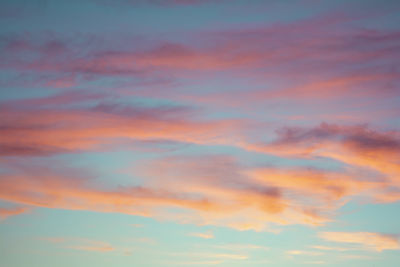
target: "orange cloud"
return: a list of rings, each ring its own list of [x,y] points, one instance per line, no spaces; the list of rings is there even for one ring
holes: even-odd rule
[[[105,242],[95,241],[90,240],[86,240],[84,245],[79,245],[69,246],[69,248],[77,250],[87,251],[102,252],[109,252],[114,250],[116,249],[109,244]]]
[[[390,235],[377,233],[365,232],[322,232],[318,234],[319,237],[328,241],[337,242],[342,243],[355,244],[359,245],[365,249],[380,251],[387,250],[400,250],[400,243],[398,237]]]
[[[28,166],[0,175],[0,199],[25,205],[53,208],[91,210],[105,212],[120,212],[188,223],[221,225],[243,230],[274,230],[272,226],[294,224],[321,225],[330,220],[333,212],[346,201],[345,197],[364,194],[380,201],[394,201],[399,198],[395,188],[391,194],[385,194],[390,186],[399,188],[397,159],[400,143],[396,132],[382,133],[370,130],[363,126],[346,127],[326,124],[310,129],[288,128],[280,131],[278,140],[268,144],[256,145],[225,138],[222,134],[232,126],[231,122],[193,122],[174,118],[158,116],[151,112],[137,114],[131,110],[104,112],[99,110],[43,112],[29,114],[16,112],[4,117],[5,125],[15,125],[1,129],[7,134],[0,142],[6,145],[37,148],[50,147],[64,150],[95,147],[109,139],[120,137],[139,139],[163,139],[190,142],[201,144],[231,144],[248,150],[274,154],[279,156],[326,157],[341,161],[356,168],[349,168],[342,172],[331,172],[312,169],[264,168],[240,166],[234,158],[225,156],[169,157],[143,164],[138,174],[145,178],[143,186],[121,187],[107,190],[98,185],[94,186],[89,179],[71,178],[70,170],[57,171],[42,167]],[[376,177],[374,173],[370,176],[359,178],[358,167],[381,172],[387,177]],[[72,177],[82,177],[77,173],[72,173]],[[175,212],[170,208],[177,208],[180,212]],[[57,123],[61,116],[63,122]]]
[[[140,187],[123,188],[115,190],[104,190],[90,186],[79,180],[60,176],[58,173],[51,176],[35,174],[34,176],[24,175],[0,175],[0,199],[22,204],[42,207],[83,210],[92,210],[106,212],[119,212],[138,215],[149,216],[153,207],[163,206],[168,207],[177,207],[201,210],[206,210],[219,209],[218,205],[203,199],[189,198],[181,197],[177,194],[165,191],[156,190]]]
[[[88,210],[103,212],[117,212],[136,215],[149,216],[161,219],[204,225],[208,224],[226,226],[241,230],[273,230],[272,226],[298,223],[318,225],[328,220],[289,198],[283,198],[279,189],[251,181],[241,174],[240,168],[234,169],[236,163],[229,158],[219,157],[198,158],[185,159],[177,169],[176,159],[167,159],[149,164],[147,169],[146,183],[141,186],[123,187],[112,189],[104,189],[92,180],[73,170],[53,170],[47,167],[23,165],[19,165],[8,173],[0,175],[0,199],[16,203],[33,206],[63,209]],[[231,164],[233,169],[225,168],[227,164]],[[225,161],[225,166],[218,164]],[[175,170],[179,174],[175,177]],[[8,165],[13,169],[13,164]],[[164,175],[159,175],[160,170]]]
[[[203,258],[201,259],[210,258],[214,258],[222,260],[243,260],[248,259],[248,256],[243,254],[229,253],[218,253],[198,252],[185,252],[184,255],[189,257],[192,258]],[[178,256],[183,255],[182,253],[168,253],[172,256]]]
[[[382,184],[369,181],[357,180],[352,176],[347,174],[316,170],[314,169],[287,169],[289,170],[273,168],[260,168],[248,171],[253,178],[257,180],[276,187],[301,192],[307,196],[314,195],[333,201],[348,195],[360,193],[364,190],[372,188],[376,188]]]
[[[268,223],[277,224],[287,224],[298,223],[318,225],[326,222],[327,218],[319,215],[300,203],[296,203],[296,199],[283,197],[283,188],[253,179],[247,174],[244,167],[239,166],[233,158],[225,156],[204,157],[198,156],[196,157],[169,157],[142,165],[141,176],[147,177],[146,181],[150,187],[155,188],[159,187],[164,189],[177,190],[183,193],[192,194],[203,196],[213,202],[219,203],[223,208],[217,212],[199,212],[197,220],[205,224],[211,224],[224,225],[243,230],[253,229],[258,230],[267,229]],[[181,218],[185,221],[194,220],[191,216]]]
[[[322,252],[314,251],[295,250],[289,250],[291,251],[287,251],[286,253],[291,256],[303,255],[310,256],[316,256],[324,254]]]
[[[216,254],[212,256],[212,257],[224,259],[243,260],[244,260],[248,258],[249,257],[245,255],[235,254]]]
[[[133,110],[127,110],[125,114],[102,107],[96,109],[78,110],[25,110],[7,109],[0,112],[1,132],[0,148],[3,155],[34,155],[71,152],[90,149],[98,148],[102,145],[124,140],[160,140],[193,143],[198,144],[229,144],[231,138],[224,134],[239,126],[240,122],[232,120],[218,121],[192,121],[180,116],[168,117],[168,110],[147,110],[143,109]]]
[[[102,241],[92,240],[84,238],[73,238],[51,237],[45,237],[47,238],[42,238],[42,239],[52,243],[62,244],[63,245],[67,248],[71,249],[84,251],[103,252],[109,252],[115,250],[115,248],[108,243]]]
[[[381,188],[372,193],[374,198],[381,201],[398,201],[398,191],[390,192],[388,197],[384,196],[390,186],[400,188],[400,181],[398,178],[400,174],[400,134],[394,131],[390,132],[380,132],[371,130],[364,126],[340,126],[323,123],[319,126],[311,129],[297,128],[286,128],[278,132],[279,136],[277,140],[268,144],[252,145],[243,146],[250,150],[282,156],[310,158],[317,157],[324,157],[340,161],[356,168],[360,168],[381,173],[381,177],[374,179],[377,183],[359,180],[349,180],[341,175],[337,175],[334,179],[338,179],[341,182],[336,189],[342,190],[355,189],[368,189],[380,184]],[[309,174],[307,178],[297,178],[310,185],[315,184],[316,180],[311,178]],[[323,185],[318,178],[320,190],[322,186],[327,190],[330,186],[327,184]],[[329,179],[323,179],[325,183],[329,183]],[[328,189],[333,192],[335,188]]]
[[[13,216],[24,213],[30,210],[30,208],[26,207],[15,207],[11,208],[0,208],[0,219],[3,220],[11,216]]]
[[[298,99],[302,98],[309,99],[328,99],[339,98],[345,96],[348,98],[351,97],[369,96],[374,94],[374,90],[372,89],[361,92],[356,88],[365,87],[369,84],[374,83],[381,83],[387,80],[394,80],[398,78],[399,74],[389,73],[382,74],[378,73],[349,73],[351,74],[326,78],[318,77],[310,81],[306,81],[299,85],[295,85],[285,88],[280,88],[279,90],[267,91],[256,91],[245,94],[244,96],[254,101],[264,101],[267,99]]]
[[[189,236],[192,236],[201,238],[206,239],[210,239],[214,238],[214,236],[212,232],[210,230],[209,232],[201,233],[202,232],[194,233],[189,233]]]
[[[328,251],[345,251],[354,250],[355,248],[338,247],[324,246],[318,245],[313,246],[311,247],[319,250]]]
[[[270,249],[269,247],[252,244],[241,244],[227,243],[229,244],[218,245],[212,246],[219,249],[230,250],[235,250],[239,251],[248,250],[265,250],[265,251]]]

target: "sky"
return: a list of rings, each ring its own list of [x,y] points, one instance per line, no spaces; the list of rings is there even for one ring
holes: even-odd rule
[[[117,266],[159,267],[196,266],[241,267],[337,266],[348,267],[398,266],[400,256],[400,2],[386,0],[290,1],[264,0],[1,0],[0,5],[0,266],[10,267],[77,266],[94,267]]]

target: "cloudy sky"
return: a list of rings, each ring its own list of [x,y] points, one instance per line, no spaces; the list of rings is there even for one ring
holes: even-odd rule
[[[400,1],[245,0],[3,0],[0,4],[0,265],[10,267],[76,266],[95,267],[118,266],[158,267],[195,266],[245,267],[334,266],[350,267],[398,266],[400,256]]]

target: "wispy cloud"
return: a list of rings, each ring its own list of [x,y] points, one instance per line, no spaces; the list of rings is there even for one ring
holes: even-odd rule
[[[61,5],[3,0],[0,9],[0,21],[12,26],[0,29],[0,217],[7,239],[7,255],[25,257],[26,248],[34,243],[61,250],[56,259],[73,254],[88,259],[105,256],[114,262],[113,256],[134,255],[124,259],[140,265],[166,266],[215,265],[286,265],[287,261],[303,265],[340,263],[352,258],[367,259],[384,255],[370,251],[400,250],[399,235],[370,232],[356,228],[366,212],[375,212],[378,204],[395,219],[394,209],[400,200],[400,68],[400,30],[398,26],[399,3],[372,1],[301,1],[289,5],[283,1],[203,0],[107,0],[67,1]],[[38,216],[48,209],[98,212],[122,221],[120,225],[140,235],[118,239],[120,229],[108,228],[107,233],[115,232],[114,239],[108,240],[89,231],[77,236],[43,237],[18,247],[12,245],[26,234],[20,220],[33,215],[35,220],[23,223],[32,235],[42,236],[46,220],[53,220],[55,216]],[[368,203],[362,213],[352,212],[350,228],[346,211],[355,201],[360,205]],[[363,222],[364,229],[383,229],[378,220]],[[178,237],[170,252],[165,250],[165,237]],[[71,224],[75,231],[61,231],[74,234],[81,228]],[[148,217],[131,221],[128,216]],[[38,213],[28,214],[34,208]]]
[[[345,251],[354,250],[358,250],[358,248],[350,247],[340,247],[328,246],[314,245],[316,246],[312,246],[312,248],[325,251]]]
[[[109,244],[104,242],[92,241],[90,242],[85,242],[87,243],[82,245],[78,245],[70,246],[69,248],[77,250],[87,251],[102,252],[107,252],[112,251],[115,249]]]
[[[267,250],[271,249],[269,247],[253,244],[249,244],[231,243],[227,243],[229,244],[224,244],[212,246],[219,249],[230,250],[235,250],[239,251],[248,250]]]
[[[285,128],[278,130],[278,139],[268,144],[252,145],[248,149],[289,157],[311,158],[322,157],[340,161],[356,168],[362,168],[381,173],[386,179],[379,178],[375,181],[385,181],[385,186],[381,189],[386,189],[379,193],[379,189],[374,197],[379,201],[396,201],[396,196],[398,196],[398,192],[389,190],[390,185],[398,188],[399,184],[396,178],[400,172],[400,170],[397,160],[399,155],[400,139],[398,131],[392,131],[382,132],[373,130],[364,125],[352,126],[344,126],[324,123],[314,128]],[[360,189],[373,186],[372,182],[357,180],[350,181],[346,177],[343,183],[336,188],[340,191],[344,192],[354,186]],[[304,180],[308,184],[313,183],[312,173],[309,173]],[[335,187],[330,187],[331,193],[335,191]],[[318,179],[320,183],[324,180],[328,183],[328,180],[322,179]],[[341,180],[340,174],[334,178]],[[328,186],[319,184],[323,187]]]
[[[197,237],[205,239],[210,239],[214,238],[214,234],[210,231],[206,231],[208,232],[196,232],[190,233],[187,235]]]
[[[30,208],[28,207],[14,207],[4,208],[0,207],[0,220],[3,220],[11,216],[13,216],[24,213],[30,210]]]
[[[354,244],[359,245],[363,248],[369,250],[375,250],[379,252],[386,250],[400,250],[400,243],[398,237],[394,235],[384,234],[369,232],[322,232],[318,234],[319,237],[328,241],[349,244]]]
[[[306,264],[326,264],[326,262],[321,260],[319,261],[307,261]]]
[[[317,256],[322,255],[325,253],[318,251],[314,251],[298,250],[289,250],[291,251],[287,251],[286,253],[291,256],[297,256],[301,255],[308,256]]]
[[[139,228],[144,227],[144,225],[142,224],[131,224],[132,227]]]
[[[293,224],[321,225],[330,220],[336,209],[345,203],[344,198],[361,194],[369,195],[373,198],[389,185],[386,180],[359,180],[354,173],[342,173],[302,168],[295,169],[250,167],[239,164],[234,157],[223,155],[204,156],[166,157],[142,163],[140,168],[135,168],[135,174],[145,177],[145,183],[140,186],[127,186],[108,189],[94,182],[90,175],[86,176],[72,169],[54,169],[42,166],[9,162],[9,172],[0,175],[0,185],[7,190],[0,190],[0,199],[26,205],[53,208],[87,210],[106,212],[118,212],[202,225],[220,225],[242,230],[267,230],[274,231],[275,226]],[[204,238],[212,238],[212,233],[196,233],[191,234]],[[170,208],[179,209],[178,213],[170,212]]]
[[[239,126],[242,122],[233,120],[197,121],[190,119],[185,115],[186,111],[167,107],[153,108],[115,106],[111,105],[98,105],[92,108],[80,109],[54,109],[50,108],[17,109],[9,107],[3,108],[0,117],[1,130],[3,138],[0,142],[1,152],[4,155],[44,155],[73,152],[98,148],[102,145],[125,140],[161,140],[201,144],[226,143],[227,141],[223,134]],[[65,101],[69,96],[65,96],[56,100]],[[51,101],[52,105],[57,104],[54,97]],[[23,139],[19,139],[20,134],[27,137]],[[36,101],[41,103],[48,100],[44,99]],[[91,123],[81,123],[88,121]]]
[[[115,248],[108,243],[102,241],[94,240],[83,238],[59,237],[43,237],[45,238],[41,238],[41,239],[49,242],[58,244],[64,247],[65,248],[84,251],[101,252],[109,252],[115,250]]]

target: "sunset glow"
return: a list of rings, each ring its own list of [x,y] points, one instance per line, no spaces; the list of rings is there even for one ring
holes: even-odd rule
[[[257,0],[3,0],[0,7],[0,266],[9,267],[77,266],[92,267],[118,266],[155,267],[198,266],[245,267],[333,266],[350,267],[381,266],[392,267],[400,265],[400,1],[354,0],[350,1],[306,0],[291,1]]]

